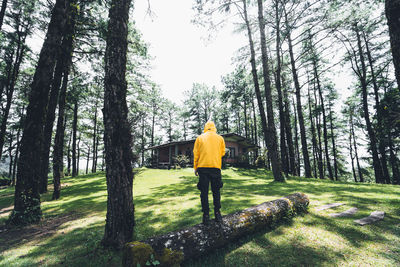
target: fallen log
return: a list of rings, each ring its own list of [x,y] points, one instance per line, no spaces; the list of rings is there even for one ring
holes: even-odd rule
[[[209,252],[222,247],[239,238],[262,229],[274,226],[279,222],[286,218],[290,218],[299,213],[306,211],[309,204],[309,200],[306,194],[300,193],[295,193],[283,198],[263,203],[222,217],[223,223],[217,223],[213,221],[208,225],[198,224],[191,227],[172,232],[162,235],[153,237],[143,241],[127,243],[124,248],[123,255],[123,266],[144,266],[149,264],[164,266],[179,266],[182,261],[205,255]]]

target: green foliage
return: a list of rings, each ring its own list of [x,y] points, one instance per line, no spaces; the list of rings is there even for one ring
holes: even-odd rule
[[[178,155],[174,157],[174,160],[177,165],[182,168],[185,168],[190,162],[190,160],[188,156],[181,154],[182,155]]]

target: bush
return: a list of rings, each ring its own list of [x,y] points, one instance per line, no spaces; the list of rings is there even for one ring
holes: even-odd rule
[[[190,160],[188,156],[181,154],[182,155],[177,155],[174,159],[176,165],[182,168],[184,168],[189,164]]]
[[[11,179],[4,177],[0,177],[0,186],[7,186],[11,184]]]

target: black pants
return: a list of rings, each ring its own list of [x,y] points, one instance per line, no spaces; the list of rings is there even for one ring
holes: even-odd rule
[[[200,196],[201,200],[202,209],[203,213],[209,213],[209,206],[208,197],[209,185],[211,181],[211,188],[213,195],[214,211],[219,211],[221,207],[220,200],[220,190],[223,186],[221,175],[221,170],[217,168],[201,168],[201,167],[197,169],[199,176],[199,181],[197,185],[198,188],[201,192]]]

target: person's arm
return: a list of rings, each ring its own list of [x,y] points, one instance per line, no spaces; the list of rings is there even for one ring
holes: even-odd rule
[[[197,171],[198,163],[200,152],[199,144],[199,140],[197,137],[194,145],[193,154],[194,155],[193,166],[195,173],[196,177],[198,175]]]

